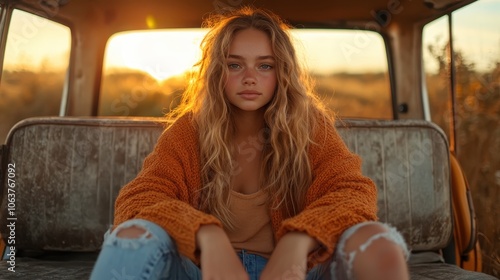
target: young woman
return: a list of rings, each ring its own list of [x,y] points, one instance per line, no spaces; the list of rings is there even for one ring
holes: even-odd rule
[[[115,209],[115,227],[106,238],[91,278],[96,279],[345,279],[409,279],[405,259],[408,254],[404,241],[396,230],[376,221],[376,188],[371,180],[361,174],[360,159],[348,150],[335,130],[332,119],[316,98],[298,62],[285,24],[270,12],[249,8],[243,8],[225,15],[211,18],[208,24],[211,29],[202,43],[202,59],[179,108],[168,116],[172,122],[160,138],[154,150],[146,159],[139,175],[119,192]]]

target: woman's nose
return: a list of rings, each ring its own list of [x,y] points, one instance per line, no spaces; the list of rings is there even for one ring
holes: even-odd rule
[[[256,72],[254,69],[248,68],[244,71],[243,84],[248,85],[256,84],[257,79],[256,78]]]

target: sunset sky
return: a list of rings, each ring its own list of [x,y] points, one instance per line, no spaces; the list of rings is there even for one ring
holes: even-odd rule
[[[181,74],[197,62],[200,56],[199,44],[207,30],[193,29],[176,30],[121,33],[111,38],[108,44],[105,64],[106,68],[124,67],[146,71],[156,78],[161,79],[177,74]],[[377,72],[386,69],[387,62],[385,56],[385,52],[381,36],[373,32],[357,31],[347,31],[299,30],[294,32],[295,42],[299,55],[307,57],[305,61],[309,69],[319,73],[330,73],[336,71],[356,72],[363,71],[370,71]],[[362,36],[367,41],[363,45],[355,44],[353,33],[358,36]]]
[[[106,54],[105,65],[106,69],[123,68],[138,69],[149,73],[158,80],[174,75],[180,74],[191,67],[199,58],[199,44],[206,31],[198,29],[159,31],[148,31],[137,33],[123,33],[113,36],[108,43]],[[386,71],[387,64],[382,38],[376,33],[358,31],[310,30],[293,32],[297,42],[296,46],[310,70],[320,73],[328,73],[340,71],[351,72],[371,72]],[[16,11],[12,19],[11,28],[5,59],[5,68],[40,68],[43,63],[46,68],[63,69],[67,67],[70,42],[70,32],[69,28],[43,20],[32,20],[27,13]],[[465,51],[468,57],[473,57],[478,69],[485,70],[491,68],[494,62],[500,60],[500,0],[482,0],[454,13],[455,35],[455,45],[457,49]],[[446,20],[442,19],[435,22],[424,30],[428,35],[423,45],[436,42],[444,43],[446,39]],[[353,36],[361,37],[365,40],[361,46]],[[428,63],[425,68],[432,69],[436,66]],[[429,53],[424,50],[424,56],[429,57]],[[478,33],[478,27],[483,31]]]

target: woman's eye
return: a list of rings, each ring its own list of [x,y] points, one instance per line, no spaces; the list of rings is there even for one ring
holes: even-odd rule
[[[241,66],[235,63],[230,63],[232,64],[228,64],[228,68],[231,69],[239,69],[240,67]]]
[[[260,66],[260,69],[267,70],[269,70],[273,68],[273,66],[266,64],[264,64]]]

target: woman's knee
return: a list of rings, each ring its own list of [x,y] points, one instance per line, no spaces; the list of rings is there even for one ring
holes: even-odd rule
[[[364,273],[372,273],[377,270],[382,271],[387,271],[393,268],[400,268],[404,275],[406,268],[406,262],[409,253],[405,242],[402,236],[396,229],[384,224],[377,222],[369,222],[354,226],[346,231],[342,236],[337,249],[337,260],[343,263],[344,267],[343,269],[348,278],[352,278],[354,275],[358,276]],[[361,272],[359,268],[364,268]],[[358,277],[362,279],[365,277]]]
[[[158,225],[150,221],[138,219],[134,219],[125,222],[117,226],[105,239],[103,246],[93,270],[91,279],[107,279],[116,278],[120,275],[120,279],[124,278],[137,279],[156,279],[170,269],[172,262],[176,262],[177,253],[174,242],[166,232]]]
[[[118,230],[116,236],[120,238],[130,239],[134,239],[139,238],[144,235],[146,234],[146,238],[151,238],[151,233],[147,232],[145,228],[138,226],[133,225],[127,228],[123,228]]]
[[[134,220],[129,220],[119,225],[110,233],[109,232],[105,238],[104,245],[120,245],[123,247],[139,248],[141,245],[157,243],[161,247],[173,249],[174,243],[173,241],[163,228],[156,224],[150,221],[139,219],[132,219]]]
[[[406,253],[406,244],[403,238],[399,232],[394,228],[382,223],[376,222],[368,222],[370,223],[365,223],[354,226],[352,231],[346,236],[344,236],[345,245],[343,246],[344,252],[349,253],[355,251],[359,251],[363,252],[374,243],[386,243],[393,244],[402,249]]]

